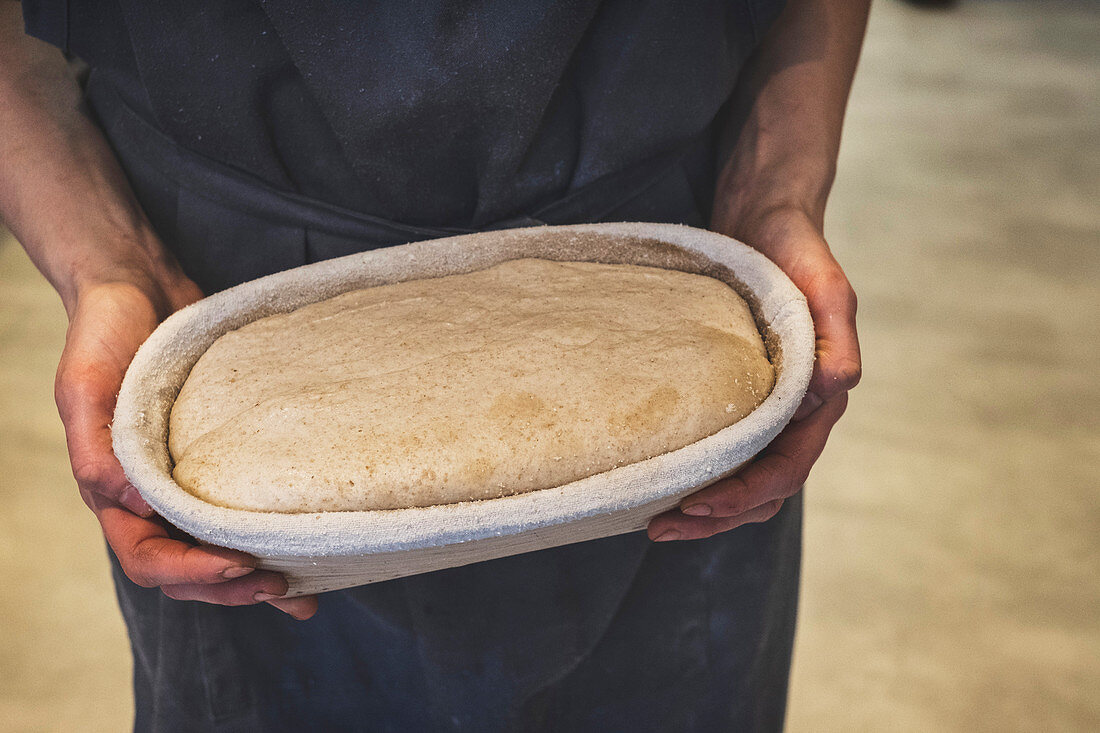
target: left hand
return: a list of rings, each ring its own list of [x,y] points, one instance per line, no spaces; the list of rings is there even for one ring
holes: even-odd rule
[[[785,500],[798,492],[823,449],[831,430],[846,409],[848,393],[860,380],[861,365],[856,326],[856,297],[841,268],[832,255],[817,224],[809,215],[793,209],[778,209],[749,222],[727,223],[718,218],[711,228],[732,235],[758,249],[779,266],[806,296],[816,332],[816,357],[811,381],[806,395],[790,423],[771,444],[735,474],[683,499],[679,508],[657,516],[649,523],[648,536],[657,541],[706,538],[748,523],[767,521],[778,512]]]
[[[225,548],[198,544],[155,515],[130,483],[113,451],[110,427],[117,394],[127,367],[138,348],[166,314],[201,297],[202,293],[195,284],[182,276],[171,289],[137,277],[134,282],[107,282],[84,285],[70,308],[70,323],[55,385],[56,401],[64,424],[73,471],[82,498],[99,520],[104,535],[129,580],[144,587],[159,587],[168,598],[237,606],[266,602],[297,619],[308,619],[317,609],[316,597],[284,597],[288,589],[287,580],[278,573],[256,569],[256,560],[245,553]]]

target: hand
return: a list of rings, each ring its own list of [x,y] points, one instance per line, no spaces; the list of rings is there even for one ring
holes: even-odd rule
[[[136,351],[161,320],[171,312],[203,296],[192,282],[185,279],[169,293],[149,285],[140,286],[126,282],[107,282],[85,287],[72,305],[66,341],[55,384],[55,397],[64,424],[72,467],[82,498],[99,520],[105,536],[130,580],[144,587],[159,587],[170,598],[239,606],[266,601],[298,619],[309,618],[316,610],[317,602],[314,596],[282,599],[288,585],[281,574],[255,569],[255,560],[247,554],[224,548],[199,545],[185,538],[152,511],[128,481],[112,450],[110,428],[116,397],[127,368]]]
[[[824,447],[831,430],[846,408],[848,391],[858,383],[862,370],[855,322],[856,296],[811,217],[794,210],[777,210],[753,221],[734,226],[718,221],[716,229],[734,234],[771,258],[806,295],[816,331],[816,357],[809,389],[790,423],[768,447],[731,477],[724,479],[682,500],[680,508],[653,518],[648,529],[649,537],[659,541],[706,538],[748,523],[767,521],[778,512],[785,500],[798,492]]]

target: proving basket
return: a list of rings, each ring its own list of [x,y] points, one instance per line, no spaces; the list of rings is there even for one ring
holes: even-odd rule
[[[177,312],[160,325],[138,351],[127,372],[118,397],[112,430],[114,450],[132,484],[161,516],[199,541],[254,554],[259,567],[285,573],[292,595],[323,592],[638,530],[656,515],[677,505],[683,497],[735,471],[768,444],[790,420],[808,387],[814,355],[814,331],[804,296],[773,263],[750,247],[715,233],[677,225],[626,223],[527,228],[487,232],[379,249],[283,271],[215,294]],[[215,506],[190,495],[173,480],[167,437],[170,408],[195,362],[219,336],[259,318],[288,311],[358,288],[474,271],[523,257],[652,266],[708,275],[730,284],[748,301],[778,374],[773,391],[757,409],[735,424],[683,448],[557,487],[501,498],[409,509],[288,514],[240,510]]]

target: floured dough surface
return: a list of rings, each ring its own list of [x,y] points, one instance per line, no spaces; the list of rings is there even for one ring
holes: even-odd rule
[[[299,512],[404,508],[490,498],[556,486],[686,446],[743,418],[769,394],[776,376],[746,303],[727,285],[709,277],[640,266],[520,259],[477,272],[357,290],[280,315],[263,318],[217,339],[197,362],[177,397],[170,419],[169,443],[176,481],[193,495],[219,506],[262,511]]]

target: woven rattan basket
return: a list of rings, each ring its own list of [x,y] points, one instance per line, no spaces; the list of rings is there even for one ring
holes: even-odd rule
[[[747,246],[717,234],[683,226],[633,223],[543,227],[487,232],[379,249],[282,272],[220,292],[174,314],[155,331],[134,357],[119,394],[113,425],[114,450],[131,481],[157,513],[201,542],[239,549],[257,557],[259,566],[285,573],[293,596],[338,589],[642,529],[651,517],[676,505],[686,495],[736,470],[771,441],[791,418],[809,383],[814,351],[814,332],[804,297],[773,263]],[[175,397],[196,361],[217,337],[258,318],[290,310],[357,288],[477,270],[520,257],[640,264],[705,274],[728,282],[748,300],[778,372],[775,389],[755,411],[736,424],[681,449],[551,489],[488,500],[401,510],[283,514],[236,510],[211,505],[187,493],[173,480],[167,442],[168,419]]]

